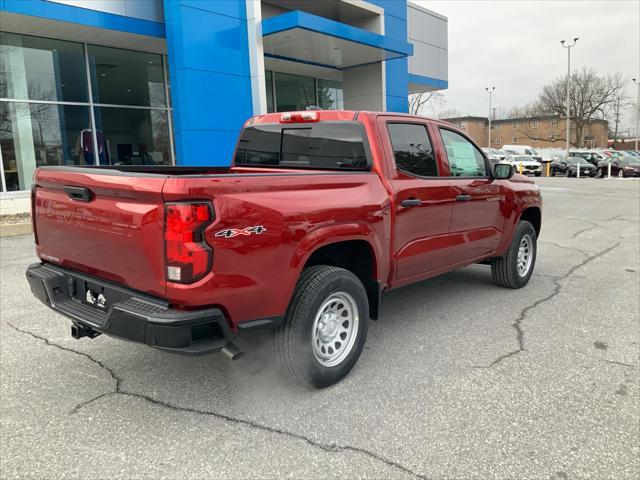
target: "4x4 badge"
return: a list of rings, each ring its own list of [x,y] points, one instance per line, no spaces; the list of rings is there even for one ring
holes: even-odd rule
[[[266,228],[260,225],[261,226],[252,226],[241,230],[235,229],[228,229],[220,231],[215,234],[215,237],[232,238],[240,235],[244,235],[261,234],[267,230]]]

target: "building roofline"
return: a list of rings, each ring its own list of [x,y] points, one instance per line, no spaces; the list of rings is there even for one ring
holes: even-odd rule
[[[461,117],[454,117],[442,119],[440,119],[447,122],[464,121],[472,120],[475,121],[481,121],[488,122],[488,117],[472,116],[465,116]]]
[[[566,117],[558,115],[536,115],[538,116],[522,117],[504,119],[492,120],[492,123],[504,123],[525,122],[529,121],[550,120],[566,120]],[[590,122],[599,122],[608,123],[605,119],[591,119]]]
[[[565,117],[558,115],[536,115],[538,116],[522,117],[503,119],[496,119],[492,120],[492,124],[498,124],[533,121],[546,120],[565,120]],[[454,117],[443,119],[442,120],[449,122],[472,121],[481,121],[488,122],[488,117],[474,116],[462,116],[458,117]],[[589,121],[593,123],[597,122],[608,123],[608,121],[603,119],[593,119]]]

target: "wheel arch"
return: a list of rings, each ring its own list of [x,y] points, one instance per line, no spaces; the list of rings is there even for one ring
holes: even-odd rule
[[[541,210],[539,206],[529,206],[522,210],[516,222],[516,225],[519,221],[523,220],[527,221],[532,224],[536,232],[536,237],[539,237],[541,229],[541,220],[542,222],[541,214]]]
[[[343,225],[338,228],[320,229],[307,236],[301,243],[292,260],[292,267],[298,271],[297,279],[305,268],[315,265],[329,265],[345,269],[356,275],[360,280],[365,288],[369,302],[370,318],[378,319],[381,286],[385,268],[381,247],[373,230],[369,226],[360,224],[349,227]]]

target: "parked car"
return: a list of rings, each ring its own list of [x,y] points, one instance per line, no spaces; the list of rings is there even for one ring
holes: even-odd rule
[[[517,155],[528,155],[533,157],[536,161],[542,162],[542,158],[538,152],[532,147],[527,145],[504,145],[502,148],[503,150],[511,152]]]
[[[546,148],[544,149],[538,149],[537,151],[539,155],[542,159],[543,164],[546,163],[551,163],[559,160],[565,158],[565,150],[558,149],[552,148]]]
[[[550,165],[549,176],[555,176],[559,174],[565,175],[567,170],[567,163],[565,159],[561,158],[562,159],[553,160]]]
[[[541,176],[542,172],[542,164],[529,155],[513,155],[510,160],[515,166],[516,170],[526,175],[530,175]]]
[[[106,167],[41,167],[35,172],[32,197],[34,235],[40,263],[29,266],[26,274],[33,294],[52,309],[72,319],[72,336],[93,338],[102,333],[148,345],[164,351],[193,355],[222,351],[232,358],[240,352],[233,340],[245,331],[266,328],[273,330],[274,354],[283,370],[316,387],[325,387],[342,379],[355,364],[363,350],[370,318],[378,318],[381,293],[475,263],[490,263],[494,281],[502,287],[519,288],[527,284],[533,272],[541,223],[540,188],[505,164],[490,165],[473,141],[449,123],[401,114],[343,111],[307,111],[268,114],[253,117],[244,125],[231,167],[112,166]]]
[[[501,161],[505,160],[507,156],[507,154],[499,150],[491,148],[485,148],[487,147],[481,149],[483,150],[490,162],[494,164]]]
[[[640,177],[640,157],[624,157],[616,156],[599,163],[597,167],[597,178],[603,178],[609,176],[609,164],[611,165],[610,174],[621,178],[626,177]]]
[[[566,163],[566,168],[565,172],[567,177],[578,177],[578,170],[581,177],[594,177],[596,174],[596,168],[593,164],[586,160],[582,157],[570,157]]]
[[[597,166],[598,161],[602,159],[602,154],[588,150],[582,149],[578,150],[569,150],[569,158],[575,158],[579,157],[582,158],[594,166]]]

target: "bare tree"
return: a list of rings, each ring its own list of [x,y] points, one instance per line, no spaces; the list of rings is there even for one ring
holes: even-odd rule
[[[624,114],[624,110],[631,105],[627,96],[621,91],[616,96],[615,100],[611,104],[607,110],[606,117],[609,123],[609,133],[611,138],[616,142],[620,132],[620,126],[622,122],[622,115]]]
[[[442,101],[443,96],[440,92],[436,91],[431,91],[429,92],[420,92],[409,95],[409,113],[413,115],[418,115],[422,113],[429,102],[433,103]]]
[[[570,102],[571,116],[575,130],[574,140],[572,143],[576,146],[582,146],[584,142],[584,128],[592,120],[605,118],[608,110],[615,102],[621,93],[623,86],[622,74],[618,73],[604,76],[599,76],[596,71],[585,67],[581,70],[572,73],[571,78]],[[566,118],[566,77],[558,77],[551,83],[544,86],[538,100],[539,109],[548,114],[556,114]]]
[[[456,109],[448,109],[440,112],[439,113],[438,118],[441,119],[453,118],[460,117],[461,115],[460,111]]]

